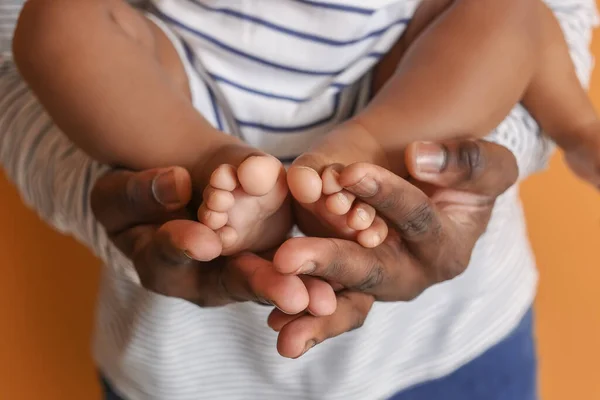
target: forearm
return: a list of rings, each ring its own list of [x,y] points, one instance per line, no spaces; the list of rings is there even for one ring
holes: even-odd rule
[[[396,71],[375,97],[370,105],[356,119],[387,151],[394,153],[415,140],[439,140],[466,135],[483,136],[499,124],[522,96],[534,70],[538,29],[535,0],[456,0],[430,23],[422,31],[404,53]]]
[[[222,145],[231,143],[236,140],[212,128],[194,108],[179,82],[173,80],[170,68],[183,68],[178,64],[169,63],[165,68],[165,59],[180,61],[170,43],[161,43],[165,38],[157,34],[141,15],[127,15],[130,9],[118,6],[116,10],[125,12],[104,16],[105,2],[93,0],[71,1],[42,1],[26,6],[20,19],[14,42],[15,59],[21,72],[56,123],[76,144],[99,161],[139,169],[178,164],[191,168],[200,159]],[[158,53],[157,48],[167,49]],[[123,18],[125,22],[114,21]]]

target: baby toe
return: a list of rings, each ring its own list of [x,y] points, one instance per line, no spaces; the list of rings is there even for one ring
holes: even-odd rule
[[[347,218],[347,223],[349,227],[355,230],[360,231],[369,228],[372,224],[376,215],[376,210],[371,206],[362,202],[357,202],[348,213]]]

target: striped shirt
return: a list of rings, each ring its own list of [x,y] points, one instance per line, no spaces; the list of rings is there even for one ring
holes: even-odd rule
[[[71,144],[54,125],[18,75],[10,59],[9,43],[20,0],[0,0],[0,55],[0,163],[20,191],[25,202],[57,230],[75,236],[105,262],[98,306],[94,345],[95,361],[112,384],[128,399],[186,400],[199,399],[383,399],[409,386],[450,373],[505,338],[531,305],[535,294],[537,275],[515,186],[498,200],[489,227],[475,248],[468,270],[458,278],[431,288],[410,303],[375,303],[364,327],[321,344],[296,361],[280,358],[275,349],[276,334],[265,325],[269,309],[249,303],[205,310],[180,300],[156,295],[141,288],[130,262],[112,246],[90,212],[89,193],[94,181],[106,170]],[[417,3],[410,0],[251,0],[243,1],[193,0],[155,0],[151,12],[165,22],[180,39],[190,64],[201,80],[195,104],[212,123],[231,133],[236,130],[253,144],[269,150],[282,158],[295,156],[315,136],[348,116],[335,110],[353,111],[347,102],[357,101],[357,81],[399,36]],[[509,148],[517,156],[522,178],[544,167],[552,148],[528,113],[518,105],[489,138]],[[596,15],[594,0],[546,0],[559,17],[581,82],[587,86],[592,64],[588,47]]]

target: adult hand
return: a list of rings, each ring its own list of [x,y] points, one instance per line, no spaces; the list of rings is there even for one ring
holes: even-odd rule
[[[275,310],[270,316],[268,325],[280,332],[278,346],[281,354],[290,357],[298,357],[316,344],[362,325],[374,301],[410,301],[434,284],[451,279],[462,273],[468,265],[474,245],[485,230],[496,198],[517,181],[518,169],[514,155],[504,147],[481,140],[453,140],[442,144],[418,143],[411,145],[406,154],[406,164],[413,181],[409,182],[384,169],[371,164],[360,163],[348,166],[340,174],[339,181],[344,188],[375,208],[388,222],[390,233],[384,243],[373,249],[366,249],[354,242],[340,239],[308,238],[294,238],[281,245],[274,258],[275,268],[285,274],[307,274],[319,277],[345,288],[338,295],[338,305],[335,313],[327,318],[302,315],[289,316]]]
[[[249,252],[236,257],[217,257],[221,251],[221,243],[217,235],[205,226],[188,218],[186,206],[190,200],[192,187],[190,176],[185,169],[175,167],[150,170],[137,173],[121,170],[111,171],[96,183],[91,196],[92,209],[99,222],[104,226],[111,240],[133,263],[143,286],[152,291],[167,296],[180,298],[204,307],[225,305],[233,302],[250,301],[275,305],[285,312],[298,313],[308,308],[316,315],[327,315],[334,311],[329,305],[336,303],[330,286],[321,280],[315,278],[303,280],[295,276],[286,276],[274,271],[271,262]]]

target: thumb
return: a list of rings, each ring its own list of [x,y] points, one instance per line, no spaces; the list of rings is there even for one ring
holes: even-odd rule
[[[191,182],[189,174],[185,169],[176,167],[133,172],[122,170],[116,170],[108,173],[97,181],[91,193],[90,199],[92,211],[97,219],[109,233],[120,231],[134,225],[155,223],[163,220],[165,215],[183,209],[190,200],[191,192]]]
[[[459,139],[436,143],[430,142],[416,142],[408,146],[405,155],[407,168],[411,176],[416,179],[440,187],[467,191],[477,194],[495,197],[499,196],[516,182],[518,177],[518,167],[514,155],[503,146],[483,140]]]

